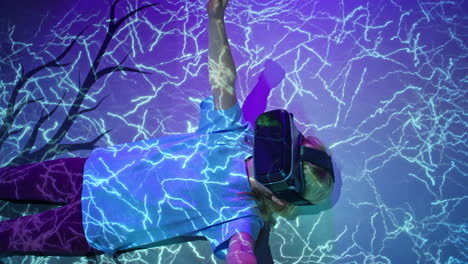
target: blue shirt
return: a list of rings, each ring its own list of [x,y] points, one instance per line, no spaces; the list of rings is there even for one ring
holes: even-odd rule
[[[195,133],[168,136],[108,147],[94,149],[85,165],[82,199],[83,226],[89,245],[110,255],[119,250],[135,248],[177,236],[186,235],[204,235],[210,243],[216,256],[225,259],[229,238],[237,232],[249,232],[255,241],[263,224],[254,201],[239,193],[251,190],[246,173],[245,159],[252,155],[253,132],[250,125],[244,121],[241,110],[238,104],[226,110],[214,110],[213,97],[208,97],[200,105],[201,117],[198,129]]]

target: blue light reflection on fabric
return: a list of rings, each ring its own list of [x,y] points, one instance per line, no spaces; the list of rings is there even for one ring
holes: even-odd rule
[[[254,201],[241,192],[250,192],[250,187],[245,170],[245,160],[253,154],[251,143],[254,135],[251,126],[243,120],[241,109],[238,104],[224,111],[214,110],[213,97],[208,97],[201,104],[201,121],[196,133],[172,135],[113,146],[94,150],[86,162],[82,197],[84,230],[89,244],[111,256],[118,250],[132,249],[178,236],[203,236],[207,238],[217,256],[224,259],[227,252],[221,251],[231,236],[238,232],[248,232],[255,239],[263,225]]]

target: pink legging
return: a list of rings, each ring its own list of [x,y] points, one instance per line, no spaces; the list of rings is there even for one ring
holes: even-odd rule
[[[99,254],[103,252],[90,247],[86,240],[82,224],[81,203],[81,196],[83,177],[83,169],[86,158],[67,158],[14,167],[0,168],[0,199],[15,201],[39,201],[57,203],[66,205],[55,209],[40,213],[0,222],[0,253],[10,253],[19,252],[23,253],[34,252],[39,252],[47,254],[73,254],[82,255]]]

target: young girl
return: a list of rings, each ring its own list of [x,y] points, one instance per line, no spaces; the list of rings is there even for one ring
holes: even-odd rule
[[[277,214],[287,218],[294,217],[294,206],[277,198],[253,177],[252,147],[253,133],[250,125],[244,121],[235,93],[236,71],[227,39],[224,22],[224,13],[228,0],[210,0],[207,9],[209,17],[209,77],[213,95],[205,99],[200,105],[201,118],[197,132],[190,134],[174,135],[114,146],[95,149],[88,158],[72,158],[47,161],[39,163],[0,169],[0,199],[13,200],[41,201],[66,204],[59,208],[37,214],[0,222],[0,253],[23,252],[40,252],[48,254],[113,254],[118,251],[146,247],[156,242],[179,236],[205,236],[210,243],[216,256],[227,259],[227,263],[256,263],[254,252],[254,243],[261,228]],[[306,191],[304,198],[315,204],[327,198],[334,182],[329,174],[310,163],[305,163]],[[309,147],[325,150],[315,137],[308,137],[303,144]]]

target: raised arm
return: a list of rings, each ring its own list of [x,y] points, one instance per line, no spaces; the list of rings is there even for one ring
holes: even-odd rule
[[[207,9],[209,20],[208,26],[209,36],[209,46],[208,50],[209,54],[209,80],[211,87],[214,100],[215,109],[227,109],[235,105],[237,100],[235,90],[236,70],[228,41],[224,20],[224,13],[228,4],[228,0],[209,0],[207,7]]]

